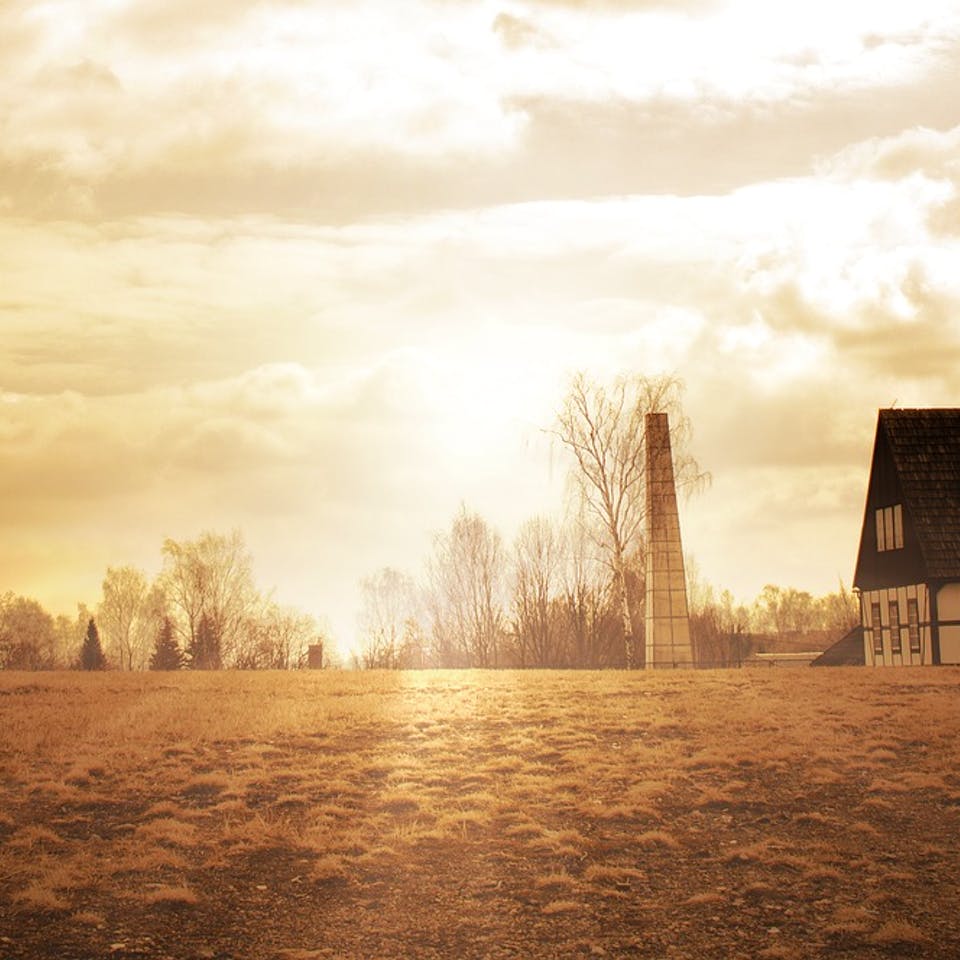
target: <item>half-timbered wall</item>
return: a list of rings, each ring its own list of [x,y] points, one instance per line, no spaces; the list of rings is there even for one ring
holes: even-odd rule
[[[960,583],[945,583],[937,592],[937,612],[939,625],[940,664],[960,664]]]
[[[933,665],[932,637],[929,592],[925,583],[905,586],[866,591],[861,592],[861,622],[864,628],[864,642],[865,662],[868,666]]]

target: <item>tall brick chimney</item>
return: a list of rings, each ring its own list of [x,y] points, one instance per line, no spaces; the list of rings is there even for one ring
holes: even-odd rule
[[[668,418],[667,413],[650,413],[645,416],[646,456],[646,583],[645,626],[646,668],[693,666],[684,566]]]

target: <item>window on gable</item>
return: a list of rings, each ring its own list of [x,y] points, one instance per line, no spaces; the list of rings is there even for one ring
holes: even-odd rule
[[[875,516],[878,553],[903,548],[903,534],[902,505],[898,504],[890,507],[881,508],[875,511]]]
[[[921,652],[921,639],[919,621],[918,599],[908,598],[907,603],[909,645],[911,653],[918,654]]]

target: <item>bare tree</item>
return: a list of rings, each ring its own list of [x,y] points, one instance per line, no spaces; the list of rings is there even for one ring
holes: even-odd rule
[[[298,668],[305,662],[309,645],[317,641],[321,632],[316,620],[306,613],[268,601],[252,612],[243,626],[241,639],[234,647],[233,665],[242,669],[262,669],[285,670]]]
[[[417,616],[417,596],[415,583],[411,577],[391,567],[386,567],[361,581],[361,607],[358,616],[361,646],[360,662],[365,669],[396,669],[407,666],[414,666],[415,652],[407,648]]]
[[[200,625],[204,622],[203,648],[215,637],[220,658],[225,665],[231,665],[242,652],[245,626],[260,600],[254,587],[252,575],[252,562],[241,533],[235,530],[229,536],[206,532],[195,541],[179,542],[168,538],[163,544],[164,568],[160,578],[183,649],[190,650],[197,647]]]
[[[780,635],[790,633],[802,633],[818,627],[820,619],[817,601],[809,592],[790,587],[784,588],[768,583],[763,588],[755,603],[757,624],[761,629]]]
[[[597,668],[624,665],[623,640],[616,594],[608,565],[598,559],[595,545],[587,535],[581,517],[568,524],[567,532],[566,562],[563,575],[563,598],[564,622],[572,663],[581,668]]]
[[[823,632],[838,638],[859,623],[859,606],[856,598],[841,581],[836,592],[817,597],[796,588],[769,584],[765,585],[753,604],[752,617],[756,629],[769,634],[784,635]]]
[[[574,457],[572,478],[589,520],[588,526],[613,576],[623,628],[627,667],[636,665],[634,634],[627,578],[630,556],[641,548],[645,510],[645,414],[652,412],[670,413],[674,469],[678,488],[691,490],[708,480],[686,449],[691,427],[681,407],[682,383],[674,377],[619,377],[609,389],[580,373],[575,376],[558,415],[555,434]]]
[[[146,645],[149,641],[144,626],[144,621],[148,619],[147,604],[149,589],[146,578],[140,570],[130,566],[108,567],[102,586],[103,598],[98,608],[97,621],[105,650],[111,661],[122,671],[143,668],[148,652]]]
[[[751,653],[752,643],[750,632],[750,612],[745,605],[737,603],[728,589],[722,591],[718,598],[713,587],[701,578],[697,564],[692,558],[687,558],[685,565],[687,575],[690,629],[690,636],[695,662],[702,666],[734,666],[742,664],[743,659]]]
[[[820,599],[821,615],[824,628],[832,632],[839,638],[860,622],[859,601],[850,589],[849,591],[841,579],[836,592],[824,596]]]
[[[434,552],[428,564],[429,587],[427,593],[437,663],[442,666],[496,667],[504,616],[503,550],[499,534],[476,513],[469,513],[462,505],[448,532],[437,534],[434,539]]]
[[[562,665],[564,637],[559,625],[554,602],[559,593],[565,557],[563,539],[555,525],[545,517],[538,516],[528,520],[522,525],[514,545],[514,576],[512,600],[513,628],[520,667],[554,667]]]
[[[0,669],[27,670],[51,669],[56,666],[57,636],[54,620],[46,610],[35,600],[15,595],[10,591],[0,596]]]

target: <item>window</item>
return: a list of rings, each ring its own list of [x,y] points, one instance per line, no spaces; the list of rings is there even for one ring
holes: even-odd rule
[[[883,645],[881,623],[881,609],[879,601],[871,604],[871,622],[873,637],[874,654],[883,655]]]
[[[891,631],[891,649],[892,653],[898,654],[902,653],[901,632],[900,628],[899,605],[898,601],[891,599],[888,603],[888,613]]]
[[[879,509],[875,511],[875,516],[878,552],[883,552],[903,548],[903,536],[902,505],[898,504],[893,506]]]
[[[916,598],[908,598],[907,603],[908,625],[909,647],[911,653],[916,654],[921,653],[921,637],[920,632],[918,602]]]

